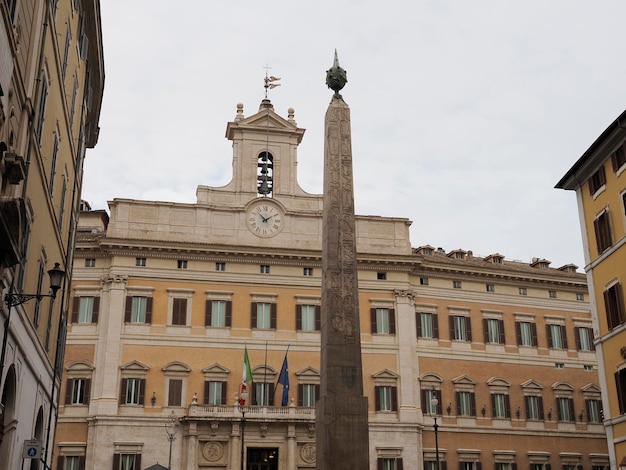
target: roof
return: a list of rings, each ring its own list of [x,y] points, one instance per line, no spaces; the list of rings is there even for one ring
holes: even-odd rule
[[[614,151],[617,144],[617,140],[623,141],[626,136],[626,109],[617,119],[608,126],[605,130],[592,144],[587,150],[561,179],[554,187],[558,189],[574,190],[583,184],[609,156]]]

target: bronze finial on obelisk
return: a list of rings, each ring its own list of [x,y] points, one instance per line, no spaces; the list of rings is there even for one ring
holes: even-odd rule
[[[335,91],[325,117],[325,139],[322,250],[321,359],[321,379],[320,396],[316,409],[316,457],[318,470],[369,470],[368,406],[367,399],[363,394],[363,382],[360,335],[355,225],[351,145],[350,110],[339,93],[347,81],[346,71],[339,66],[336,50],[334,64],[327,72],[326,84]]]

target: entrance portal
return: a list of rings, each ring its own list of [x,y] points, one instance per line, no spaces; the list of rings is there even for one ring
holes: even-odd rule
[[[246,470],[278,470],[278,448],[247,448],[247,465]]]

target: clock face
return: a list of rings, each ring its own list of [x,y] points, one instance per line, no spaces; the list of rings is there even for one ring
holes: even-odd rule
[[[247,223],[248,227],[252,233],[260,237],[271,237],[276,235],[282,230],[283,224],[283,219],[282,214],[275,204],[265,200],[257,202],[250,206],[247,212]]]

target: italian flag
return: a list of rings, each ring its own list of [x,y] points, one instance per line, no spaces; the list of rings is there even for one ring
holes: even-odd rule
[[[242,381],[239,401],[240,405],[245,405],[246,399],[242,398],[242,394],[247,391],[247,384],[252,382],[252,376],[249,358],[248,355],[247,346],[245,346],[243,368]]]

